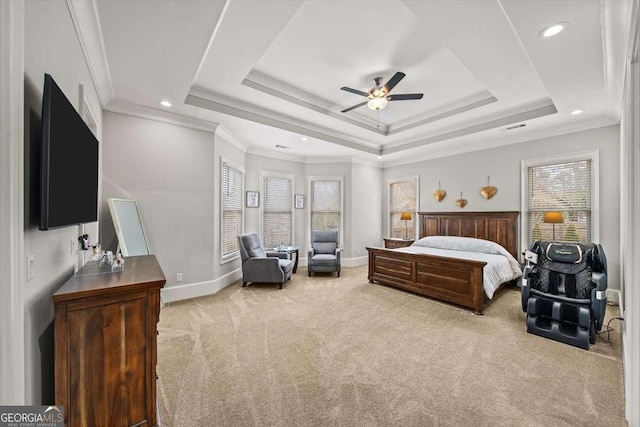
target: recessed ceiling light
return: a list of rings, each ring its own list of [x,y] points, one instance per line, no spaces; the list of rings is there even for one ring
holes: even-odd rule
[[[377,157],[380,161],[382,158],[382,156],[380,155]]]
[[[162,106],[166,107],[170,107],[173,105],[170,102],[166,100],[162,100],[160,103]]]
[[[547,38],[552,37],[558,34],[564,30],[568,26],[568,22],[559,22],[549,26],[542,30],[539,34],[539,36]]]
[[[571,111],[570,115],[578,115],[583,113],[585,111],[582,109],[578,109]]]
[[[306,137],[302,137],[301,140],[304,141],[308,141],[308,138]]]

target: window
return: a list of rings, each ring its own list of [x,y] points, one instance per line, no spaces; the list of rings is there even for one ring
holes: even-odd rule
[[[263,172],[262,174],[263,190],[263,205],[262,218],[263,244],[265,248],[273,248],[281,244],[289,245],[293,245],[293,177],[290,175],[285,175]]]
[[[243,177],[244,173],[242,169],[222,158],[221,177],[221,247],[222,261],[224,262],[239,257],[239,251],[237,241],[237,236],[243,233],[244,216],[243,213]]]
[[[417,186],[418,177],[413,178],[389,182],[388,195],[389,193],[389,236],[392,238],[403,238],[413,239],[416,235],[416,215],[418,203],[418,184]],[[411,220],[402,220],[401,217],[406,211],[411,214]]]
[[[318,230],[338,230],[340,242],[342,239],[342,232],[341,228],[342,220],[342,178],[311,178],[310,187],[310,192],[311,198],[310,202],[311,222],[311,231]]]
[[[528,247],[534,240],[553,240],[589,243],[597,239],[597,218],[593,218],[597,211],[597,174],[597,152],[589,153],[544,161],[523,162],[523,175],[526,179],[525,198],[523,202],[523,217],[526,242],[524,246]],[[562,222],[555,223],[545,223],[545,212],[560,212]]]

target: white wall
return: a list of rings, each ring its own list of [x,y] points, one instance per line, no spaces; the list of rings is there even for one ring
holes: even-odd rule
[[[600,215],[599,219],[600,241],[604,248],[608,259],[609,287],[613,289],[619,289],[620,247],[619,231],[620,217],[619,202],[620,198],[619,179],[619,126],[612,126],[587,131],[558,136],[491,149],[393,167],[385,169],[383,173],[383,181],[413,175],[420,175],[420,211],[458,211],[455,200],[459,198],[461,190],[468,203],[464,211],[500,211],[507,210],[520,211],[521,186],[520,177],[522,160],[593,150],[599,150]],[[486,185],[487,176],[491,176],[491,184],[499,188],[496,196],[486,201],[479,193],[480,188]],[[439,204],[431,195],[438,187],[438,180],[442,185],[442,189],[448,192],[446,198]],[[385,213],[382,223],[382,230],[387,230],[387,218]],[[383,201],[384,213],[387,209],[386,187]]]
[[[176,273],[183,273],[183,284],[211,281],[214,277],[214,264],[217,259],[214,254],[215,228],[214,218],[216,194],[214,185],[219,167],[215,162],[213,133],[116,113],[104,112],[103,185],[103,210],[105,214],[101,232],[105,249],[116,250],[117,241],[106,202],[111,197],[133,199],[138,203],[151,252],[155,254],[167,279],[166,288],[176,285]]]
[[[76,242],[80,233],[77,225],[44,231],[38,229],[40,116],[44,73],[51,74],[75,108],[79,110],[79,84],[83,84],[90,104],[100,127],[102,120],[100,104],[66,3],[61,1],[53,2],[27,1],[25,7],[25,40],[24,121],[25,219],[24,242],[25,253],[34,256],[33,278],[26,281],[22,292],[25,306],[25,373],[26,403],[31,404],[44,404],[53,403],[53,310],[52,295],[74,272],[79,257],[71,252],[71,243]],[[79,167],[78,178],[82,178]],[[95,225],[90,229],[97,230]]]
[[[347,229],[350,243],[348,258],[353,258],[351,265],[365,265],[368,261],[367,246],[381,247],[382,243],[382,229],[380,225],[382,221],[382,198],[384,194],[381,190],[382,170],[376,167],[357,164],[353,164],[351,175],[351,197],[346,200],[350,206],[350,225]]]

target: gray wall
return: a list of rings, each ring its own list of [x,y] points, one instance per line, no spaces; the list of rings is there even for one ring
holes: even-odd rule
[[[25,281],[22,295],[25,306],[25,379],[26,403],[31,404],[50,404],[54,402],[53,375],[53,310],[52,295],[74,272],[79,261],[78,255],[72,254],[71,247],[81,233],[77,225],[44,231],[38,231],[39,191],[39,147],[41,140],[41,108],[44,73],[50,73],[75,108],[79,110],[79,84],[83,85],[90,104],[100,127],[102,118],[100,105],[66,2],[54,2],[27,1],[25,5],[25,44],[24,48],[25,72],[24,158],[25,184],[25,226],[24,235],[25,253],[34,256],[33,278]],[[86,227],[93,240],[97,238],[97,224]]]
[[[420,178],[420,211],[454,211],[459,210],[455,204],[461,190],[468,201],[465,211],[486,211],[521,210],[521,161],[525,160],[599,149],[599,206],[600,210],[599,225],[600,242],[603,246],[608,257],[609,287],[619,290],[619,271],[620,267],[619,210],[619,125],[574,133],[443,158],[409,164],[385,169],[383,173],[383,181],[418,174]],[[487,175],[491,175],[491,184],[498,188],[498,193],[491,200],[485,200],[479,193],[479,189],[486,184]],[[438,180],[447,192],[446,198],[438,204],[431,195],[438,187]],[[387,230],[387,216],[383,214],[382,230]],[[383,213],[387,208],[386,185],[383,201]]]
[[[216,193],[214,184],[217,179],[216,172],[220,170],[214,152],[214,133],[110,112],[104,112],[103,183],[103,212],[107,213],[102,224],[102,234],[105,246],[115,251],[117,243],[106,200],[111,197],[133,199],[138,203],[151,252],[155,254],[167,278],[167,288],[176,284],[176,273],[183,273],[183,283],[193,283],[212,280],[214,276],[214,253],[215,231]]]

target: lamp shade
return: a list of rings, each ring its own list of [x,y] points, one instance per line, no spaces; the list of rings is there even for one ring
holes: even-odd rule
[[[400,219],[404,221],[408,221],[412,219],[412,216],[410,212],[402,212],[401,215]]]
[[[563,215],[561,212],[555,211],[548,211],[550,212],[545,212],[545,214],[543,222],[546,223],[553,223],[551,224],[559,223],[563,223],[564,221]]]

